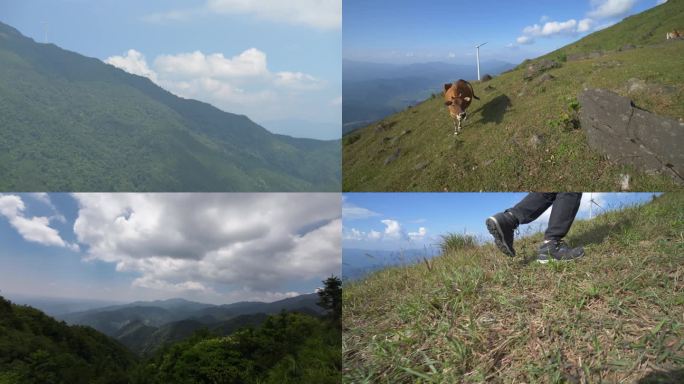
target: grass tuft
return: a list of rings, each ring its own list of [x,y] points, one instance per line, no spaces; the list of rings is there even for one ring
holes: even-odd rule
[[[457,233],[448,233],[441,236],[441,241],[439,244],[442,254],[445,254],[456,251],[473,248],[477,245],[477,241],[475,237],[470,235]]]

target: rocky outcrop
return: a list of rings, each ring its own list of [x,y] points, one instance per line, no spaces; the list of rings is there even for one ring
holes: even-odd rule
[[[636,108],[630,100],[610,91],[599,89],[589,89],[579,95],[581,127],[585,130],[589,146],[608,157],[613,162],[632,165],[650,174],[664,174],[670,176],[679,184],[684,184],[684,123],[671,118],[661,116]]]
[[[556,61],[547,59],[537,61],[533,62],[527,66],[526,71],[524,75],[524,80],[531,80],[535,78],[545,72],[551,69],[561,67],[561,64]]]

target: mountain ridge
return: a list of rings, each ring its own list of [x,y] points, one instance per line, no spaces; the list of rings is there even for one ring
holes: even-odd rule
[[[326,141],[301,139],[271,133],[245,116],[222,111],[207,103],[179,97],[159,87],[147,78],[130,74],[113,66],[49,44],[37,43],[0,21],[0,95],[3,99],[0,140],[0,174],[6,175],[0,181],[0,190],[103,191],[339,191],[339,140]]]

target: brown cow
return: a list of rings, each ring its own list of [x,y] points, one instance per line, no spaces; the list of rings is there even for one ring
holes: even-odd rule
[[[473,98],[479,100],[479,98],[475,95],[471,84],[463,79],[461,79],[456,82],[449,84],[444,84],[444,93],[445,103],[454,122],[454,136],[459,134],[461,127],[461,121],[465,121],[467,118],[466,110],[469,106]]]
[[[666,39],[669,40],[674,39],[678,39],[682,37],[682,34],[677,30],[673,30],[672,32],[668,32],[666,35]]]

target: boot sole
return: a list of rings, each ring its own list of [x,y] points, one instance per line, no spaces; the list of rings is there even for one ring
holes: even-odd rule
[[[586,255],[585,254],[583,251],[582,254],[572,259],[563,259],[559,260],[555,259],[542,259],[544,260],[537,259],[537,262],[541,264],[546,264],[550,262],[550,261],[559,262],[571,262],[582,258]]]
[[[495,239],[495,243],[499,250],[505,254],[510,257],[514,257],[516,255],[512,249],[511,250],[504,240],[503,232],[497,220],[493,216],[486,219],[486,225],[489,232]]]

